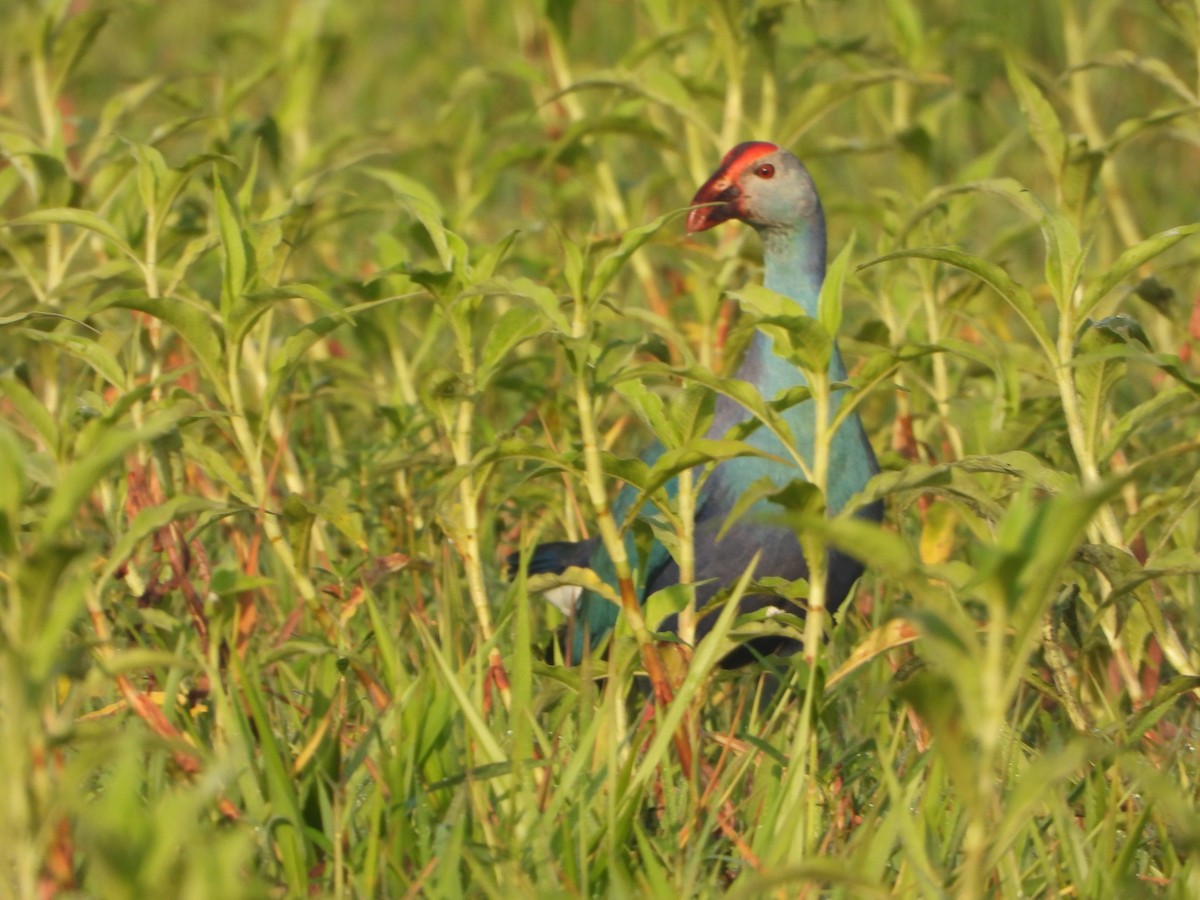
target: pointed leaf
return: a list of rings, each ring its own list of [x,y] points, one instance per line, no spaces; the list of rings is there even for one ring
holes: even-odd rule
[[[667,447],[677,447],[682,439],[678,429],[665,413],[662,396],[648,389],[640,378],[628,378],[617,382],[614,387],[626,402],[632,406],[637,413],[649,427],[652,433]]]
[[[479,380],[481,384],[486,383],[492,372],[503,365],[512,351],[519,345],[530,338],[542,333],[542,322],[535,316],[530,315],[529,309],[519,306],[514,306],[503,313],[490,327],[482,351],[480,362]]]
[[[123,368],[114,355],[104,346],[91,338],[58,332],[48,332],[22,328],[21,333],[26,338],[37,342],[53,344],[66,353],[81,360],[114,386],[122,389],[126,387],[126,375]]]
[[[237,474],[225,456],[209,445],[197,441],[185,432],[183,438],[184,456],[195,461],[208,477],[223,483],[237,500],[247,507],[255,508],[259,505],[252,492],[246,485],[241,476]]]
[[[1061,123],[1055,111],[1044,95],[1013,58],[1009,55],[1005,61],[1008,78],[1017,95],[1025,120],[1029,124],[1033,138],[1045,157],[1048,168],[1057,181],[1064,162],[1066,144]]]
[[[464,292],[464,297],[476,292],[485,296],[504,295],[522,298],[531,301],[544,319],[560,334],[570,334],[571,328],[570,323],[563,311],[563,299],[551,289],[524,277],[510,279],[502,277],[489,279]]]
[[[25,458],[24,449],[6,423],[0,422],[0,469],[6,476],[0,479],[0,554],[15,555],[20,547],[20,511],[25,492]]]
[[[763,451],[744,442],[732,440],[714,440],[701,438],[689,442],[678,448],[666,450],[654,463],[648,472],[643,490],[647,493],[651,493],[661,487],[683,470],[708,463],[732,458],[748,456],[768,457]]]
[[[981,258],[952,247],[908,249],[887,254],[865,264],[860,269],[897,259],[920,258],[941,261],[969,272],[992,287],[1017,313],[1031,330],[1049,361],[1058,359],[1054,343],[1030,293],[1024,286],[1015,281],[1001,268]]]
[[[190,347],[204,371],[209,384],[223,405],[228,407],[229,401],[226,379],[224,353],[218,324],[209,314],[183,298],[173,297],[152,298],[141,291],[116,292],[105,299],[113,306],[143,312],[169,324]]]
[[[826,683],[826,689],[830,690],[839,682],[872,660],[895,648],[913,643],[921,634],[908,620],[901,618],[896,618],[873,630],[855,646],[846,659],[829,677]]]
[[[39,437],[51,454],[57,454],[60,440],[60,436],[57,422],[38,397],[31,392],[24,382],[9,373],[0,373],[0,393],[12,406],[34,429]]]
[[[1085,316],[1119,283],[1140,267],[1186,238],[1200,231],[1200,223],[1165,230],[1125,250],[1118,258],[1114,264],[1088,287],[1078,308],[1078,316]]]
[[[90,231],[106,239],[131,259],[137,261],[137,255],[110,223],[92,211],[73,208],[52,208],[36,210],[11,221],[7,224],[12,227],[34,225],[46,225],[50,224],[69,225]]]
[[[647,363],[645,372],[660,372],[702,385],[719,394],[725,395],[741,404],[752,416],[749,426],[745,423],[735,426],[734,432],[743,438],[756,423],[768,428],[791,453],[791,460],[804,470],[806,463],[795,449],[796,443],[785,420],[765,402],[755,386],[739,379],[717,376],[709,370],[699,366],[681,369]]]
[[[235,304],[240,298],[246,286],[248,267],[246,241],[235,212],[222,180],[214,174],[214,199],[222,257],[222,276],[221,317],[229,329]]]
[[[284,342],[280,351],[271,354],[270,372],[263,402],[264,409],[271,410],[284,383],[294,371],[307,351],[346,322],[345,314],[336,316],[326,316],[309,323],[290,335]],[[269,424],[269,416],[263,416],[259,429],[266,429]],[[260,430],[260,438],[264,432]]]
[[[433,244],[443,268],[448,271],[453,268],[454,258],[449,232],[445,227],[443,209],[433,192],[425,185],[410,177],[394,171],[376,168],[365,168],[363,172],[387,185],[402,202],[423,227]]]
[[[49,498],[38,530],[43,541],[60,539],[67,527],[79,512],[87,496],[109,469],[120,462],[137,447],[157,438],[174,428],[180,419],[187,415],[189,409],[182,405],[148,415],[142,427],[131,429],[115,427],[106,431],[90,449],[88,455],[72,462]]]
[[[821,289],[818,305],[818,316],[820,323],[829,335],[839,334],[842,316],[842,296],[845,277],[856,239],[856,233],[852,231],[845,245],[834,260],[828,267]]]
[[[227,508],[210,500],[186,495],[179,495],[169,498],[161,504],[142,509],[107,554],[107,563],[99,577],[98,586],[103,587],[128,560],[141,542],[150,537],[153,533],[180,518],[202,512],[218,512]]]
[[[648,223],[631,229],[623,233],[617,249],[608,254],[598,265],[588,284],[588,295],[591,300],[598,300],[616,275],[632,255],[648,241],[668,222],[681,216],[685,210],[676,210],[660,216]]]

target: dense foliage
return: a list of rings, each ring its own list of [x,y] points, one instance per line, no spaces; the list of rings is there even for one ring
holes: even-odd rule
[[[1196,673],[1200,660],[1200,300],[1197,177],[1200,166],[1200,3],[1188,0],[968,4],[906,0],[372,3],[117,3],[11,0],[0,42],[0,894],[128,897],[570,895],[1200,896]],[[807,160],[822,192],[837,271],[821,322],[792,323],[798,358],[837,329],[852,374],[848,385],[885,469],[867,494],[887,498],[884,528],[820,516],[820,498],[798,490],[780,498],[781,514],[815,542],[854,548],[870,571],[820,647],[735,673],[713,671],[720,642],[798,623],[725,620],[689,662],[671,653],[675,700],[645,717],[638,643],[627,628],[582,668],[542,661],[559,612],[500,571],[507,553],[593,529],[596,503],[626,481],[659,498],[666,478],[734,447],[695,447],[716,392],[764,306],[755,237],[736,225],[686,241],[679,212],[727,148],[745,138],[774,139]],[[627,526],[686,553],[690,511],[677,503]],[[651,599],[650,624],[686,597],[679,589]],[[636,457],[656,437],[671,451],[651,470]]]

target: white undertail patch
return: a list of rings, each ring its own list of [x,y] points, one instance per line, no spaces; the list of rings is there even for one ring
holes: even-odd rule
[[[543,592],[542,596],[568,617],[574,613],[583,589],[576,585],[560,585]]]

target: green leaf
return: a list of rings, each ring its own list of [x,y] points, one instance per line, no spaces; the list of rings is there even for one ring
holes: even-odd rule
[[[0,422],[0,470],[6,474],[0,480],[0,553],[10,557],[19,551],[20,511],[25,491],[25,455],[21,445],[6,423]]]
[[[758,479],[746,488],[739,492],[732,506],[722,522],[715,540],[719,543],[725,536],[730,528],[734,525],[756,504],[777,494],[779,490],[778,486],[769,478],[765,477]]]
[[[219,177],[214,175],[214,199],[222,257],[222,272],[221,317],[226,326],[227,331],[232,332],[232,323],[235,306],[241,298],[247,284],[248,263],[247,242],[223,182]]]
[[[647,474],[644,491],[651,493],[661,487],[682,471],[711,462],[746,456],[768,457],[769,455],[745,442],[733,440],[716,440],[701,438],[692,440],[680,447],[666,450],[657,458]]]
[[[588,284],[588,295],[591,300],[598,300],[616,275],[632,255],[648,241],[668,222],[680,217],[686,210],[676,210],[658,217],[650,222],[623,232],[618,248],[605,256],[597,266]]]
[[[852,231],[844,246],[827,270],[821,289],[818,305],[818,320],[828,335],[835,335],[839,333],[842,319],[842,299],[845,276],[856,239],[856,233]]]
[[[543,573],[527,576],[526,582],[528,592],[532,594],[543,593],[549,590],[566,586],[582,588],[601,597],[618,606],[621,604],[620,596],[614,588],[602,579],[591,569],[571,566],[559,573]]]
[[[523,342],[541,333],[543,329],[542,322],[535,316],[531,316],[528,309],[518,306],[514,306],[503,313],[488,329],[480,360],[479,383],[485,384],[493,372],[503,366],[514,349]]]
[[[169,324],[194,352],[210,386],[225,407],[230,403],[226,381],[224,350],[220,336],[220,327],[209,312],[180,297],[152,298],[140,291],[118,291],[107,297],[107,305],[143,312]]]
[[[119,538],[107,555],[107,563],[99,576],[97,584],[101,589],[127,563],[139,544],[167,525],[181,518],[204,512],[218,512],[228,508],[209,500],[186,495],[178,495],[169,498],[159,505],[151,506],[142,509]]]
[[[0,392],[17,411],[34,429],[51,454],[57,454],[60,443],[60,433],[55,419],[42,403],[21,380],[8,373],[0,373]]]
[[[580,303],[584,297],[584,283],[587,276],[587,270],[589,259],[578,243],[559,232],[558,236],[564,259],[564,276],[573,299]],[[569,333],[569,329],[563,329],[564,333]]]
[[[662,396],[646,387],[643,380],[639,378],[626,378],[615,383],[614,388],[648,426],[653,434],[667,447],[677,447],[682,439],[679,430],[666,414]]]
[[[655,591],[646,598],[644,604],[644,616],[648,624],[653,628],[671,615],[682,611],[690,601],[691,591],[688,585],[676,583]]]
[[[159,198],[163,183],[168,179],[169,169],[161,152],[156,148],[147,144],[132,144],[130,150],[136,162],[136,170],[139,193],[145,211],[157,220],[160,212]],[[162,225],[161,221],[156,221],[156,227],[161,229]]]
[[[690,440],[701,436],[706,433],[711,421],[715,396],[712,391],[699,384],[687,384],[673,397],[667,410],[672,426],[679,435],[681,440]]]
[[[54,312],[39,310],[32,310],[0,317],[0,327],[16,324],[37,319],[58,319],[68,321],[78,326],[96,332],[93,328],[85,322],[68,315]]]
[[[750,427],[758,423],[772,431],[779,439],[785,448],[789,448],[792,453],[791,460],[802,468],[805,462],[794,449],[796,445],[786,421],[765,402],[755,386],[739,379],[718,376],[701,366],[678,369],[651,363],[643,367],[646,373],[660,372],[664,374],[673,375],[685,381],[701,385],[719,394],[725,395],[741,404],[753,417]],[[735,427],[743,438],[748,431],[746,423]]]
[[[305,354],[318,342],[346,323],[348,317],[343,313],[336,316],[326,316],[305,325],[287,337],[279,351],[272,354],[268,382],[263,401],[263,409],[272,409],[284,384],[294,371]],[[268,424],[268,417],[264,416],[260,428],[260,440]]]
[[[130,246],[110,223],[94,212],[73,208],[52,208],[33,211],[8,222],[9,227],[40,225],[69,225],[90,231],[104,238],[131,259],[137,261],[137,256]]]
[[[1088,286],[1078,307],[1078,315],[1082,317],[1087,315],[1114,287],[1143,265],[1188,237],[1200,231],[1200,223],[1168,229],[1159,233],[1125,250],[1111,267]]]
[[[114,355],[102,345],[93,339],[59,332],[41,331],[34,329],[21,329],[22,337],[38,342],[53,344],[63,351],[81,360],[115,387],[122,389],[126,387],[127,377],[123,368]]]
[[[921,566],[906,541],[897,534],[874,523],[844,512],[833,518],[815,515],[809,512],[800,521],[805,529],[817,532],[826,543],[864,561],[872,571],[897,579],[905,579],[919,572]]]
[[[1074,477],[1049,466],[1028,451],[1010,451],[999,454],[965,456],[950,466],[972,473],[987,472],[1009,475],[1025,480],[1044,490],[1059,493],[1078,488],[1078,482]]]
[[[137,448],[171,431],[189,410],[181,406],[149,414],[143,425],[132,429],[113,427],[101,436],[85,457],[73,461],[67,469],[46,504],[38,532],[42,541],[61,539],[68,526],[78,514],[86,498],[105,474]]]
[[[788,106],[787,123],[790,127],[779,132],[788,136],[783,146],[791,146],[811,129],[819,128],[825,115],[849,100],[856,94],[893,81],[908,84],[940,85],[945,83],[945,76],[939,73],[915,72],[905,68],[885,68],[844,75],[834,79],[820,80],[807,87],[799,97],[792,100]]]
[[[464,292],[463,296],[469,296],[474,293],[490,296],[510,296],[530,300],[546,322],[550,324],[559,334],[571,334],[571,325],[563,311],[563,299],[549,288],[524,277],[512,278],[497,277],[489,279]]]
[[[1195,399],[1193,392],[1187,386],[1177,385],[1165,390],[1161,390],[1152,397],[1135,406],[1119,418],[1107,431],[1106,437],[1096,450],[1097,461],[1103,463],[1109,460],[1125,443],[1133,435],[1144,428],[1152,427],[1158,419],[1170,420],[1181,414],[1189,398]]]
[[[316,519],[316,512],[312,505],[297,493],[289,493],[282,503],[281,515],[293,556],[302,568],[308,568],[312,537],[312,529]]]
[[[300,298],[306,300],[334,316],[341,318],[342,322],[346,324],[352,324],[353,320],[349,312],[336,302],[326,291],[315,285],[304,283],[287,283],[263,292],[257,293],[253,296],[267,295],[272,299],[283,299]]]
[[[266,786],[266,793],[272,808],[272,844],[279,855],[291,892],[302,892],[307,881],[307,856],[304,835],[304,820],[290,766],[272,725],[273,721],[262,693],[262,688],[267,682],[259,672],[246,670],[239,655],[231,654],[231,662],[237,681],[239,695],[244,701],[254,724],[256,751],[253,764]]]
[[[109,9],[84,9],[80,8],[64,18],[56,29],[53,42],[54,74],[53,86],[50,90],[52,96],[58,96],[108,20]]]
[[[772,318],[785,319],[798,318],[804,315],[803,307],[792,298],[757,283],[749,283],[737,291],[730,291],[729,295],[754,312],[761,318]]]
[[[1029,124],[1033,138],[1046,160],[1048,169],[1057,180],[1064,164],[1066,142],[1059,118],[1044,95],[1011,56],[1006,56],[1005,62],[1008,78],[1017,95],[1025,120]]]
[[[215,448],[197,441],[185,432],[183,440],[185,457],[194,460],[207,475],[224,484],[238,501],[249,508],[257,508],[259,504],[241,477],[236,473],[227,459]]]
[[[730,296],[736,299],[759,316],[758,325],[772,337],[775,353],[790,359],[810,377],[818,373],[823,374],[828,371],[834,345],[831,333],[824,328],[820,321],[809,316],[800,304],[791,298],[758,284],[748,284],[742,290],[729,292]],[[831,294],[828,303],[840,302],[840,283],[829,288],[837,294]],[[849,250],[848,244],[840,256],[843,277]]]
[[[433,245],[444,270],[449,271],[454,268],[455,254],[451,247],[451,236],[444,224],[444,213],[441,205],[431,190],[415,179],[395,171],[376,168],[365,168],[363,173],[382,182],[388,186],[425,230]]]
[[[785,317],[770,317],[759,320],[758,325],[773,337],[773,349],[776,354],[789,358],[811,381],[823,377],[829,370],[834,347],[834,338],[817,320],[806,315]]]
[[[981,258],[952,247],[908,249],[886,254],[859,267],[865,268],[896,259],[920,258],[940,261],[968,271],[993,288],[1013,309],[1031,330],[1048,360],[1057,360],[1057,352],[1054,343],[1030,293],[1025,287],[1014,280],[1001,268]]]

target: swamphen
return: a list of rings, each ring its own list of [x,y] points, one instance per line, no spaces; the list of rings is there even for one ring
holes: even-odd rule
[[[810,173],[792,153],[768,142],[745,142],[733,148],[695,195],[686,230],[701,232],[729,219],[738,219],[757,229],[763,242],[766,287],[795,301],[806,315],[816,318],[826,262],[826,236],[823,210]],[[745,440],[780,461],[750,455],[721,461],[704,482],[695,506],[696,607],[702,609],[718,591],[735,583],[758,552],[762,553],[753,577],[807,578],[808,568],[795,532],[762,514],[770,509],[765,500],[738,519],[718,540],[718,534],[739,496],[764,476],[780,487],[803,476],[777,438],[768,428],[758,427]],[[857,413],[840,426],[831,445],[827,505],[835,513],[880,470]],[[734,376],[753,385],[768,402],[787,389],[807,383],[795,365],[773,352],[771,338],[758,329]],[[561,587],[553,602],[574,616],[572,645],[563,649],[568,661],[580,661],[586,640],[594,645],[613,628],[620,612],[612,602],[586,591],[563,596]],[[612,565],[602,544],[595,538],[586,541],[542,543],[533,550],[527,574],[563,573],[569,567],[589,568],[611,583],[615,582]],[[830,612],[836,611],[862,572],[861,562],[837,550],[830,552],[826,605]],[[679,581],[679,567],[663,546],[655,544],[642,566],[640,598]],[[814,433],[814,404],[803,401],[782,413],[804,459],[812,460]],[[721,665],[732,668],[751,661],[758,654],[795,651],[800,640],[782,636],[758,637],[726,656]],[[721,394],[706,438],[720,439],[751,415],[739,403]],[[741,613],[790,604],[771,594],[742,596]],[[620,523],[637,494],[627,487],[614,504],[614,515]],[[830,380],[844,380],[845,366],[835,345],[830,365]],[[697,622],[696,635],[698,641],[711,629],[718,612],[708,612]],[[875,522],[882,518],[882,502],[864,506],[858,514]],[[659,624],[658,631],[677,631],[676,615]],[[657,447],[646,454],[650,460],[662,452]],[[837,413],[838,394],[834,394],[831,413]],[[509,566],[520,562],[514,553]]]

